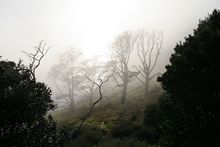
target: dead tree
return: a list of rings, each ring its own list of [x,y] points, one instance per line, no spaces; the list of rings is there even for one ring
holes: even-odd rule
[[[123,105],[126,101],[126,97],[127,89],[129,81],[129,70],[128,66],[131,54],[133,52],[134,46],[134,42],[135,42],[131,32],[129,31],[123,33],[118,36],[117,37],[113,43],[112,48],[112,55],[114,66],[114,75],[113,77],[118,87],[121,88],[122,92],[121,98],[121,102]]]
[[[91,106],[89,110],[82,118],[82,120],[79,126],[79,130],[81,130],[82,127],[87,118],[91,115],[92,110],[94,109],[95,105],[99,103],[105,96],[103,96],[102,89],[103,84],[104,84],[109,80],[111,76],[107,76],[106,78],[102,78],[101,75],[103,74],[99,74],[98,79],[96,80],[92,79],[87,75],[86,74],[86,78],[94,85],[98,88],[99,96],[98,100],[95,101]]]
[[[152,31],[154,32],[150,33],[145,30],[141,30],[137,32],[136,44],[137,50],[137,54],[142,65],[134,66],[138,71],[140,76],[136,75],[136,77],[145,87],[145,96],[148,96],[149,90],[149,82],[161,73],[158,72],[152,75],[154,69],[158,60],[159,54],[160,56],[160,51],[162,47],[163,41],[163,36],[162,32],[158,32]]]
[[[35,50],[36,51],[32,53],[32,52],[23,51],[23,53],[24,53],[29,57],[30,61],[29,69],[31,72],[34,79],[34,80],[36,79],[35,76],[35,72],[36,70],[39,66],[40,65],[43,58],[47,53],[50,48],[50,46],[47,46],[47,42],[43,40],[41,40],[38,45],[34,47]]]

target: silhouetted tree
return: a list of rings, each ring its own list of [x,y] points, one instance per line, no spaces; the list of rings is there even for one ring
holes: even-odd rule
[[[132,51],[134,50],[134,39],[132,35],[132,32],[128,31],[127,31],[123,33],[117,36],[117,37],[113,43],[112,46],[112,55],[113,61],[112,63],[114,67],[114,75],[113,77],[118,87],[120,87],[122,91],[121,102],[123,105],[126,101],[126,97],[127,89],[130,77],[130,73],[132,73],[129,69],[128,65]]]
[[[137,53],[139,59],[141,63],[141,65],[137,66],[133,66],[138,70],[140,77],[137,74],[136,78],[145,86],[145,96],[148,96],[149,88],[149,82],[157,76],[159,75],[159,72],[152,74],[157,63],[161,48],[162,48],[163,38],[163,34],[160,32],[153,31],[152,33],[148,32],[147,31],[142,29],[137,32],[137,37],[136,41]]]
[[[94,86],[98,88],[99,96],[99,98],[94,102],[93,103],[90,108],[88,112],[82,117],[82,120],[79,127],[79,131],[81,129],[83,125],[86,120],[91,114],[91,113],[97,103],[98,104],[105,96],[103,94],[102,90],[103,84],[105,84],[109,80],[111,76],[104,74],[100,73],[97,79],[91,79],[87,74],[86,77]]]
[[[54,106],[53,102],[51,99],[51,90],[44,83],[36,82],[35,78],[30,68],[24,66],[20,61],[18,65],[11,61],[5,61],[1,60],[0,63],[0,127],[0,146],[8,147],[13,147],[17,146],[28,147],[32,146],[33,147],[37,146],[38,147],[52,146],[56,140],[56,124],[51,116],[46,115],[48,111],[53,110]]]
[[[219,110],[220,102],[220,57],[220,13],[218,10],[214,10],[212,14],[208,16],[205,20],[200,21],[198,28],[194,30],[194,34],[187,37],[183,43],[178,43],[174,49],[175,53],[171,55],[170,62],[171,64],[166,66],[167,71],[158,79],[162,84],[165,91],[166,89],[167,96],[161,104],[161,110],[162,114],[165,118],[161,126],[163,132],[162,143],[163,146],[176,147],[192,147],[211,146],[215,147],[220,146],[220,136],[219,132],[220,128],[220,108]]]

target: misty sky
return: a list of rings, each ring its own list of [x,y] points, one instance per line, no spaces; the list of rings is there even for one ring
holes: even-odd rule
[[[0,0],[0,55],[3,55],[3,59],[7,59],[16,61],[20,58],[23,58],[27,64],[27,59],[21,50],[26,50],[30,51],[40,40],[45,39],[52,47],[43,61],[41,66],[37,73],[40,80],[45,80],[50,66],[57,62],[59,54],[71,47],[78,47],[82,49],[87,57],[97,54],[102,55],[107,53],[111,43],[116,35],[126,30],[131,29],[145,28],[149,30],[155,29],[159,30],[163,30],[164,34],[163,58],[168,61],[168,58],[177,41],[183,40],[184,36],[188,35],[197,26],[199,19],[202,19],[215,8],[220,8],[220,0]]]

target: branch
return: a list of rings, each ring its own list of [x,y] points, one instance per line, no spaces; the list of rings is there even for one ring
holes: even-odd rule
[[[143,78],[146,78],[146,76],[143,73],[145,73],[146,74],[144,70],[142,70],[141,66],[139,65],[139,68],[137,66],[134,65],[133,67],[136,68]],[[139,68],[140,68],[140,69]],[[140,70],[141,69],[141,70]]]
[[[89,110],[82,119],[82,121],[79,127],[79,131],[80,131],[83,125],[83,124],[90,115],[96,104],[100,102],[104,97],[102,93],[102,88],[103,84],[107,82],[110,78],[112,76],[108,76],[106,79],[102,79],[101,76],[101,75],[100,73],[98,80],[98,82],[97,82],[93,80],[87,75],[86,76],[87,79],[92,83],[98,87],[99,95],[99,99],[95,101]]]
[[[155,77],[161,75],[161,73],[159,72],[153,75],[153,76],[148,79],[151,80]]]
[[[30,65],[30,71],[31,69],[33,76],[34,74],[34,80],[35,78],[35,71],[39,66],[41,63],[41,61],[43,58],[47,53],[50,48],[51,47],[46,47],[47,43],[43,40],[41,40],[38,45],[39,46],[33,47],[36,49],[35,53],[32,53],[24,51],[22,52],[28,56],[31,62]]]
[[[150,70],[151,73],[154,68],[157,62],[160,52],[160,51],[162,47],[163,39],[163,35],[160,36],[162,37],[160,41],[159,39],[160,43],[159,41],[159,47],[157,43],[157,52],[156,57],[154,61],[154,63],[151,69]]]
[[[144,85],[145,85],[144,81],[141,80],[138,76],[139,75],[135,75],[135,76],[138,80],[139,81]]]

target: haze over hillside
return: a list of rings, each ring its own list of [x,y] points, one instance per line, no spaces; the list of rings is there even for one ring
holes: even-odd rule
[[[29,62],[28,58],[22,53],[22,50],[27,50],[31,51],[33,48],[40,40],[45,39],[52,48],[44,59],[44,63],[39,68],[37,72],[37,77],[42,80],[48,83],[47,79],[49,68],[56,62],[60,54],[71,47],[78,47],[82,49],[86,57],[90,57],[97,54],[100,55],[107,55],[112,42],[114,40],[115,36],[126,30],[133,30],[141,28],[145,28],[149,30],[155,29],[164,31],[164,43],[159,63],[162,69],[167,62],[172,49],[179,40],[183,40],[183,36],[190,34],[197,24],[199,19],[202,19],[215,8],[220,8],[220,2],[217,0],[166,0],[115,0],[108,1],[98,0],[89,1],[91,0],[36,0],[32,1],[26,0],[1,0],[0,5],[0,16],[1,20],[0,27],[0,40],[2,40],[0,44],[0,52],[6,59],[18,61],[20,58],[24,59],[25,63]]]
[[[220,0],[0,0],[0,147],[7,147],[210,147],[220,147],[220,108]]]

